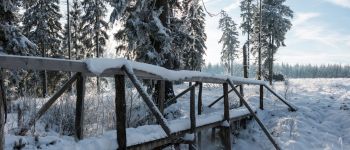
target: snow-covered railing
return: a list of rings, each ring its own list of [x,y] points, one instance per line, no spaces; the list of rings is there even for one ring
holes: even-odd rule
[[[278,145],[273,139],[266,128],[255,114],[243,97],[243,84],[258,85],[263,86],[289,107],[290,111],[295,111],[296,108],[271,89],[265,82],[257,80],[228,76],[212,74],[194,71],[175,71],[166,69],[162,67],[131,61],[124,59],[90,59],[78,61],[50,58],[1,55],[0,56],[0,68],[11,69],[41,70],[56,71],[76,72],[66,84],[56,93],[49,100],[29,122],[19,133],[24,134],[29,130],[36,120],[38,120],[61,95],[75,82],[77,87],[76,116],[75,126],[77,140],[83,138],[83,109],[85,89],[85,82],[86,76],[106,76],[115,78],[116,97],[115,98],[117,119],[117,140],[119,149],[127,149],[125,118],[126,111],[125,104],[125,75],[129,78],[164,131],[169,138],[168,142],[174,139],[179,133],[171,130],[167,121],[163,116],[162,111],[164,107],[164,103],[165,99],[164,92],[159,92],[159,98],[158,106],[152,101],[151,97],[139,83],[139,79],[151,79],[161,81],[160,87],[160,91],[165,91],[164,81],[177,81],[194,82],[196,83],[172,99],[175,99],[190,91],[190,130],[185,132],[195,133],[197,128],[196,122],[195,99],[195,87],[199,85],[198,102],[198,115],[201,115],[202,109],[202,83],[214,83],[223,85],[223,96],[210,105],[213,105],[222,98],[224,102],[223,119],[220,125],[221,129],[225,130],[224,141],[226,149],[231,149],[230,138],[230,129],[226,124],[231,121],[228,99],[229,92],[234,91],[236,95],[240,98],[241,103],[248,109],[250,113],[258,123],[274,146],[279,149]],[[260,108],[263,109],[263,97],[260,97]],[[4,89],[0,88],[0,92],[4,94]],[[240,86],[240,91],[239,93],[236,86]],[[164,143],[164,141],[160,141],[159,143]],[[228,89],[230,84],[231,90]],[[0,97],[4,101],[4,97]]]

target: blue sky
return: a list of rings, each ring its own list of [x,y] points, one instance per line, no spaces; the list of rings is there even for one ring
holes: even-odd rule
[[[281,63],[281,62],[295,64],[350,64],[350,0],[287,0],[286,5],[290,6],[294,13],[294,17],[292,21],[293,25],[292,29],[287,33],[285,42],[287,46],[279,49],[276,56],[276,62]],[[206,16],[206,30],[208,38],[206,43],[208,48],[206,53],[206,63],[220,63],[220,57],[221,45],[217,43],[222,33],[218,28],[218,24],[219,16],[213,17]],[[241,23],[239,3],[240,0],[203,0],[209,12],[214,14],[223,9],[227,11],[237,24]],[[239,38],[242,44],[247,37],[241,34]],[[241,58],[236,61],[241,62]]]

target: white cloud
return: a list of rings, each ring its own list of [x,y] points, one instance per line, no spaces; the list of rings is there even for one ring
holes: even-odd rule
[[[347,8],[350,8],[350,0],[326,0],[326,1],[334,4],[340,6]]]
[[[223,9],[228,12],[238,8],[240,4],[240,0],[234,0],[233,2],[226,7]]]
[[[310,12],[306,13],[298,13],[297,12],[296,17],[293,21],[293,25],[296,26],[301,25],[308,21],[312,19],[320,16],[320,14],[318,13],[313,12]]]

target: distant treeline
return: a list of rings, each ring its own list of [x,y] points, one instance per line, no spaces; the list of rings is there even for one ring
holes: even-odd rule
[[[283,63],[281,64],[275,64],[274,69],[274,74],[283,74],[285,77],[290,78],[346,78],[350,77],[350,65],[331,64],[327,65],[302,65],[298,64],[292,65]],[[221,64],[210,64],[210,63],[203,67],[203,72],[206,72],[220,74],[225,74],[225,70],[223,65]],[[241,64],[234,64],[234,76],[242,76],[243,69]],[[249,69],[249,76],[250,78],[254,78],[256,74],[256,66],[252,65],[251,65]]]

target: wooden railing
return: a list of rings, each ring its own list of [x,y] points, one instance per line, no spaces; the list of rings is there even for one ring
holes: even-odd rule
[[[115,101],[116,107],[115,111],[117,118],[117,135],[118,149],[127,149],[125,120],[126,122],[125,75],[129,78],[156,119],[168,137],[160,141],[156,144],[152,143],[151,147],[142,147],[147,149],[152,148],[170,143],[185,132],[194,133],[205,127],[220,126],[225,121],[229,122],[236,118],[231,118],[229,112],[229,103],[228,94],[233,91],[240,99],[240,101],[249,111],[252,116],[256,120],[276,149],[280,149],[278,145],[269,132],[243,97],[243,84],[249,84],[263,86],[281,101],[288,106],[289,110],[296,111],[296,108],[275,92],[263,82],[244,79],[237,80],[236,78],[219,76],[220,77],[208,76],[194,75],[176,80],[176,81],[193,82],[194,84],[173,98],[173,101],[190,91],[190,117],[191,127],[189,131],[174,132],[169,128],[168,121],[163,117],[164,101],[164,92],[160,92],[158,104],[156,105],[148,94],[139,82],[139,79],[149,79],[161,81],[160,91],[164,91],[165,87],[164,82],[167,78],[155,72],[151,73],[144,69],[135,69],[127,65],[122,65],[121,67],[109,68],[103,71],[99,76],[115,77],[115,88],[116,92]],[[45,70],[54,71],[58,71],[75,72],[75,74],[64,84],[62,88],[53,95],[42,107],[33,118],[31,118],[24,128],[18,133],[24,135],[33,125],[54,103],[75,81],[77,95],[76,102],[75,131],[77,140],[83,139],[84,136],[83,131],[85,82],[87,76],[96,76],[96,74],[89,70],[87,64],[83,61],[77,61],[57,59],[52,59],[37,57],[24,57],[18,56],[0,55],[0,68],[7,69]],[[220,100],[224,99],[224,119],[220,122],[205,125],[200,127],[196,126],[195,95],[195,87],[199,86],[198,99],[198,115],[202,114],[202,87],[203,83],[209,83],[222,84],[223,88],[223,96],[213,102],[210,107]],[[223,125],[222,129],[226,131],[224,136],[226,149],[231,149],[229,127]],[[3,121],[5,103],[1,103],[1,121]],[[3,85],[0,88],[0,99],[5,100]],[[262,99],[259,107],[263,109]],[[1,131],[3,134],[3,124],[1,124]],[[200,142],[201,135],[199,131],[198,136]],[[236,89],[240,85],[240,92]],[[231,90],[227,89],[230,85]],[[0,140],[0,146],[3,146],[1,142]],[[4,138],[2,133],[1,138]],[[127,148],[132,148],[132,145]]]

